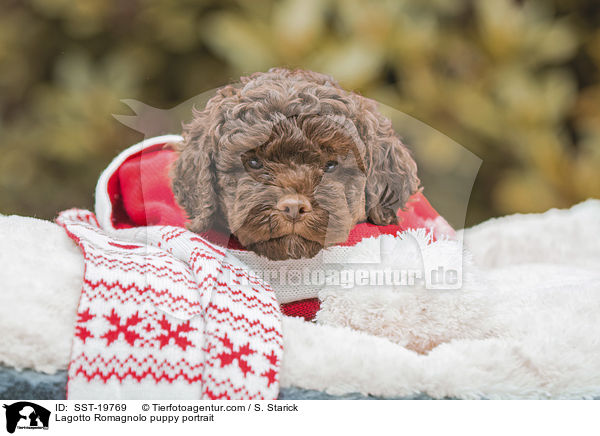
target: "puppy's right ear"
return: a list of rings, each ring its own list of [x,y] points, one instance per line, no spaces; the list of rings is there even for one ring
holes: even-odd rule
[[[204,110],[198,110],[194,109],[192,121],[184,126],[183,137],[183,142],[178,145],[179,156],[171,170],[172,190],[179,205],[186,211],[189,221],[186,227],[193,232],[202,233],[218,225],[222,227],[227,224],[223,221],[224,216],[221,212],[218,199],[218,189],[215,162],[220,136],[228,111],[239,102],[239,90],[237,86],[227,85],[217,90],[217,94],[208,101]],[[221,222],[216,222],[218,217]]]
[[[211,110],[208,108],[203,111],[194,110],[194,116],[192,121],[184,127],[183,142],[177,145],[179,156],[171,170],[172,189],[178,203],[186,212],[189,219],[187,228],[193,232],[200,233],[207,231],[213,226],[215,217],[218,211],[218,206],[216,190],[216,179],[214,167],[214,155],[216,151],[216,140],[211,133]]]

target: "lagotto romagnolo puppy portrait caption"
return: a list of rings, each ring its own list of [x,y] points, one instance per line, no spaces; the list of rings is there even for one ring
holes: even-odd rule
[[[192,121],[184,125],[183,142],[176,145],[179,155],[171,171],[173,193],[178,203],[185,211],[188,219],[187,228],[199,234],[215,229],[233,234],[242,246],[272,260],[310,258],[326,247],[345,242],[354,226],[361,221],[383,226],[399,223],[397,213],[420,188],[417,166],[410,152],[393,129],[391,122],[379,112],[374,101],[341,88],[331,76],[303,70],[273,69],[240,78],[241,84],[225,86],[202,108],[196,109]]]

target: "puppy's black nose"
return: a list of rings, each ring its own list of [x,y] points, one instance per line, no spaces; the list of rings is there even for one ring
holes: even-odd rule
[[[281,198],[276,205],[276,209],[280,211],[286,218],[293,221],[297,220],[301,218],[306,214],[312,211],[311,205],[309,201],[305,196],[301,195],[286,195]]]

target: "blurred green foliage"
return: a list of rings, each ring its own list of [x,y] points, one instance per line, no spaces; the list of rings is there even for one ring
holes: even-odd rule
[[[75,206],[93,208],[93,188],[101,170],[118,151],[141,139],[141,135],[118,123],[110,114],[127,112],[119,99],[129,98],[167,109],[197,94],[236,79],[239,75],[279,65],[311,69],[332,74],[341,84],[420,119],[480,156],[484,162],[474,188],[467,225],[504,213],[539,211],[552,207],[564,207],[600,193],[600,4],[595,0],[378,0],[285,0],[281,1],[151,0],[79,0],[0,0],[0,212],[52,218],[62,209]],[[442,168],[453,156],[426,142],[419,145],[433,165]]]

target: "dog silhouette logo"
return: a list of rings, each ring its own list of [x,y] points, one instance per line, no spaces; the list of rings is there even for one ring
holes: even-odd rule
[[[4,404],[6,416],[6,428],[9,433],[14,433],[16,429],[48,429],[50,416],[50,411],[43,407],[31,402],[22,401],[8,405]]]

